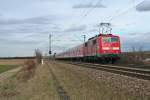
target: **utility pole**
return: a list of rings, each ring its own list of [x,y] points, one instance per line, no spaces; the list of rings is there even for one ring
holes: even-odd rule
[[[85,61],[85,50],[86,44],[85,46],[86,39],[86,35],[83,35],[84,40],[83,49],[83,61]]]
[[[51,47],[51,37],[52,35],[50,33],[49,38],[49,59],[51,55],[52,54]]]
[[[86,40],[86,35],[83,35],[84,40],[84,44]]]

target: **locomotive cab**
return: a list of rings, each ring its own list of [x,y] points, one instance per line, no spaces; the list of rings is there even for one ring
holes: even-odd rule
[[[120,52],[120,41],[118,36],[103,36],[102,39],[102,43],[101,41],[102,45],[102,49],[101,53],[110,54],[119,54]]]
[[[107,61],[113,61],[111,62],[118,60],[120,58],[119,55],[121,53],[120,44],[120,40],[119,36],[117,36],[110,34],[104,34],[106,35],[101,35],[100,38],[100,48],[101,48],[99,52],[102,56],[103,54],[103,58]]]

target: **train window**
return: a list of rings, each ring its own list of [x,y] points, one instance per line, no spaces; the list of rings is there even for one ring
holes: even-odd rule
[[[111,40],[111,42],[118,42],[118,37],[112,37]]]
[[[96,40],[97,39],[93,40],[93,44],[95,45],[96,44]]]
[[[85,47],[87,47],[88,43],[87,45],[87,41],[85,44]]]

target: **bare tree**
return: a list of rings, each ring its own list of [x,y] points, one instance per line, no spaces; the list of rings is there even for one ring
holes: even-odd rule
[[[142,60],[144,59],[144,57],[143,46],[140,46],[139,48],[139,52],[140,58],[138,59]]]
[[[143,50],[143,46],[139,46],[139,52],[142,52]]]
[[[41,64],[42,60],[42,54],[40,50],[39,49],[35,49],[35,54],[37,63],[40,64]]]
[[[136,52],[136,50],[135,46],[132,46],[132,52]]]

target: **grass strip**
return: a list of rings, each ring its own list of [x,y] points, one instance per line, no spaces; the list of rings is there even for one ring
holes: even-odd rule
[[[2,73],[15,68],[19,67],[19,65],[0,65],[0,73]]]

